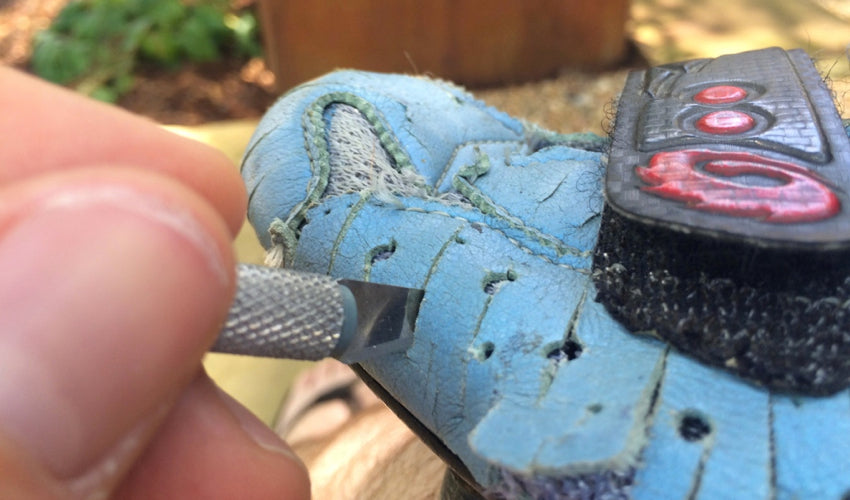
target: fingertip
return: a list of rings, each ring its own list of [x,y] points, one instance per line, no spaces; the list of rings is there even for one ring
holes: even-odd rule
[[[193,192],[168,179],[136,171],[106,173],[101,170],[34,179],[0,199],[0,301],[5,307],[0,319],[0,361],[4,374],[0,381],[0,428],[58,479],[71,479],[85,473],[143,420],[148,419],[166,400],[172,400],[192,377],[226,313],[234,288],[234,263],[227,230],[215,211]]]
[[[117,497],[124,498],[190,497],[211,499],[244,498],[277,498],[299,500],[310,499],[310,484],[306,469],[283,441],[243,407],[221,392],[207,376],[202,373],[188,388],[177,404],[155,440],[117,492]]]
[[[0,498],[7,499],[59,499],[67,497],[67,492],[63,486],[48,474],[46,470],[25,451],[0,432]]]

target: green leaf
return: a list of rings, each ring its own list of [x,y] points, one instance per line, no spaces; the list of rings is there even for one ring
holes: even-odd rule
[[[246,12],[238,16],[232,13],[225,18],[226,25],[230,28],[233,33],[237,54],[250,57],[256,57],[262,55],[262,47],[259,41],[259,36],[257,22],[255,16],[250,12]]]
[[[79,17],[72,27],[71,34],[81,39],[96,41],[103,39],[121,32],[125,24],[125,16],[126,12],[122,9],[111,5],[110,2],[95,2],[92,8],[88,11],[86,15]]]
[[[116,78],[113,83],[112,86],[115,90],[118,96],[125,94],[130,91],[133,87],[135,82],[135,78],[130,74],[125,74]]]
[[[72,0],[62,9],[49,28],[34,37],[31,64],[34,71],[46,79],[62,84],[73,85],[82,91],[93,94],[105,100],[113,101],[132,86],[132,74],[138,60],[143,58],[165,67],[174,66],[185,60],[201,62],[213,60],[221,56],[222,51],[236,49],[232,53],[252,56],[261,53],[255,18],[249,12],[238,16],[230,12],[230,0],[208,0],[189,2],[181,0]]]
[[[148,35],[151,29],[151,23],[145,19],[137,19],[130,23],[126,28],[120,49],[123,52],[128,54],[132,53],[133,55],[138,50],[142,42]]]
[[[170,66],[176,64],[179,60],[180,52],[180,48],[174,37],[169,34],[161,32],[151,32],[141,39],[139,47],[140,54],[149,60]]]
[[[156,5],[146,5],[146,12],[145,16],[156,28],[166,30],[174,29],[179,25],[181,21],[187,17],[189,10],[180,0],[159,0],[147,3]]]
[[[111,103],[115,103],[119,97],[119,93],[114,89],[104,86],[95,88],[92,92],[91,91],[88,95],[93,98],[104,102]]]
[[[69,3],[64,7],[54,19],[50,28],[54,33],[69,33],[82,16],[86,16],[90,8],[90,2],[77,0]]]
[[[80,77],[93,67],[93,52],[84,44],[58,36],[50,32],[42,32],[35,36],[31,65],[34,72],[41,77],[58,84],[67,84]]]
[[[197,62],[204,62],[216,59],[219,55],[218,46],[214,37],[214,34],[204,20],[198,17],[190,17],[182,26],[179,32],[175,34],[174,38],[180,49],[187,57],[189,60]]]

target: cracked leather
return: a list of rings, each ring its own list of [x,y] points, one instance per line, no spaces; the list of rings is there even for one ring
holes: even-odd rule
[[[380,392],[431,441],[438,440],[449,457],[464,464],[463,474],[481,493],[552,498],[558,495],[616,498],[724,498],[732,491],[739,498],[838,498],[850,488],[850,398],[845,391],[830,397],[792,397],[756,386],[725,371],[697,361],[657,339],[634,335],[597,301],[591,263],[602,216],[605,139],[584,134],[558,135],[523,123],[486,106],[452,85],[423,78],[338,71],[291,91],[267,113],[249,147],[242,169],[252,199],[249,214],[265,245],[284,245],[291,267],[343,277],[425,289],[412,348],[360,366]],[[318,138],[327,131],[323,110],[332,102],[354,106],[369,120],[376,134],[391,138],[387,151],[397,168],[413,168],[425,180],[433,196],[401,197],[376,196],[370,189],[326,198],[321,187],[330,166]],[[465,203],[447,203],[438,195],[461,186]],[[284,225],[287,236],[273,237],[266,229]],[[380,261],[370,258],[381,248],[394,249]]]

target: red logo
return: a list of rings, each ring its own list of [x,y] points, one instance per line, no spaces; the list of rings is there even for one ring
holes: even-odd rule
[[[661,197],[686,203],[690,208],[713,213],[760,219],[772,223],[795,223],[819,221],[836,215],[840,210],[840,202],[836,196],[815,173],[801,166],[745,152],[718,152],[703,150],[685,150],[659,153],[651,158],[649,166],[635,168],[637,176],[644,182],[650,185],[641,189]],[[772,180],[775,185],[747,185],[743,180],[736,182],[736,176],[760,176]]]

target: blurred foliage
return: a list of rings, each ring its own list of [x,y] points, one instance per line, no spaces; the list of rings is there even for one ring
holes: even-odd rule
[[[229,0],[212,0],[189,2],[178,0],[74,0],[64,8],[49,27],[35,36],[31,61],[33,71],[40,76],[55,83],[70,86],[83,93],[102,100],[113,102],[132,88],[134,71],[140,62],[147,62],[162,68],[175,68],[186,62],[208,62],[224,57],[250,58],[261,53],[256,17],[250,11],[238,12],[231,11]]]

